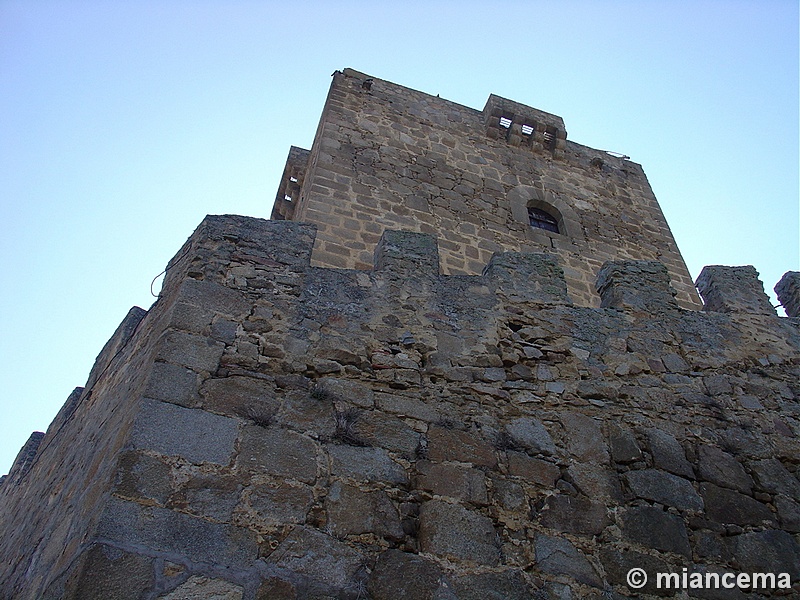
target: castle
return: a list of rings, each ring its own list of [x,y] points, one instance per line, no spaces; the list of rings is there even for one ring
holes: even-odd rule
[[[33,434],[0,487],[0,599],[451,599],[540,599],[652,597],[757,598],[800,593],[800,273],[787,273],[775,289],[789,317],[777,317],[753,267],[706,267],[696,282],[702,303],[640,165],[569,141],[562,118],[492,95],[481,112],[348,69],[335,74],[313,146],[291,149],[270,221],[232,215],[207,217],[168,264],[161,296],[148,312],[134,306],[100,353],[85,385],[71,394],[45,434]],[[702,590],[731,573],[746,576],[754,589]],[[638,567],[650,577],[643,587],[628,574]],[[658,586],[657,573],[676,574],[671,587]]]

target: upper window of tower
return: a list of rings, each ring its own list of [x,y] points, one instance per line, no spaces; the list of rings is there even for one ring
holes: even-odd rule
[[[528,207],[529,222],[531,226],[556,233],[560,233],[557,219],[549,213],[539,208]]]

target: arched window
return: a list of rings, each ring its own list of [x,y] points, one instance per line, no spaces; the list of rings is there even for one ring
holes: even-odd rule
[[[528,212],[529,222],[531,226],[556,233],[559,233],[558,219],[546,211],[539,208],[529,207],[527,209]]]

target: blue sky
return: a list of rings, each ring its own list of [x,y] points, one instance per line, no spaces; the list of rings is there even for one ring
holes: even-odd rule
[[[151,306],[150,283],[206,214],[234,213],[268,218],[289,145],[310,146],[333,72],[346,66],[481,110],[491,92],[563,116],[570,139],[589,146],[624,153],[643,165],[694,278],[705,264],[756,265],[769,292],[785,271],[800,269],[798,198],[798,9],[797,0],[456,2],[83,1],[0,0],[0,214],[5,230],[0,242],[4,292],[0,297],[0,358],[3,366],[0,423],[0,473],[5,473],[31,431],[44,430],[72,389],[84,384],[96,355],[131,306]]]

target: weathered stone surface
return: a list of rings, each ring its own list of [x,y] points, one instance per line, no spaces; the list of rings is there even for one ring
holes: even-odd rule
[[[576,488],[587,497],[606,502],[620,502],[623,497],[617,473],[607,467],[603,467],[590,463],[572,463],[567,470],[567,476]]]
[[[556,449],[552,439],[547,430],[540,421],[529,417],[523,417],[511,421],[506,427],[506,431],[513,444],[520,448],[530,452],[548,455],[552,455],[556,453]]]
[[[665,472],[654,469],[646,469],[626,473],[625,478],[632,491],[636,496],[671,506],[683,510],[693,510],[698,511],[703,509],[703,500],[687,480]]]
[[[150,588],[154,581],[154,573],[152,558],[131,553],[103,544],[93,545],[88,551],[83,574],[76,588],[76,597],[89,600],[138,600],[141,596],[142,591]]]
[[[158,552],[174,552],[185,556],[194,561],[245,568],[254,562],[258,554],[255,534],[245,529],[210,522],[206,520],[159,507],[144,507],[135,503],[110,497],[98,526],[97,535],[112,542],[138,544]]]
[[[700,491],[703,498],[707,514],[710,519],[721,523],[741,525],[761,525],[765,522],[775,525],[775,516],[765,505],[750,497],[730,489],[722,488],[709,483],[701,483]]]
[[[521,477],[528,481],[535,483],[544,487],[553,487],[561,474],[559,467],[553,463],[543,460],[530,457],[526,454],[520,452],[508,451],[508,470],[510,475]]]
[[[743,467],[733,456],[715,447],[705,445],[698,447],[698,477],[702,479],[723,487],[735,489],[741,492],[748,493],[752,490],[753,481]]]
[[[375,395],[377,406],[382,410],[395,414],[400,417],[408,417],[428,422],[434,422],[440,419],[440,415],[436,407],[421,400],[396,394],[379,393]]]
[[[298,596],[296,587],[289,581],[276,577],[270,577],[261,583],[256,593],[255,600],[297,600]]]
[[[408,426],[405,422],[395,416],[375,411],[365,411],[359,415],[352,428],[355,436],[372,446],[381,447],[391,451],[396,452],[410,458],[415,456],[418,447],[420,443],[421,435]]]
[[[281,399],[281,406],[276,416],[275,422],[297,430],[305,432],[318,438],[329,439],[335,435],[336,427],[335,409],[332,403],[315,398],[305,390],[290,390],[283,393]]]
[[[116,485],[116,493],[129,498],[154,501],[161,504],[165,503],[172,489],[172,471],[169,465],[154,457],[138,452],[126,452],[120,456]]]
[[[267,562],[283,569],[287,569],[336,588],[342,588],[352,581],[363,562],[363,556],[351,547],[333,538],[315,530],[304,527],[296,527],[267,558]]]
[[[489,572],[478,574],[472,574],[454,578],[452,586],[459,600],[530,600],[535,594],[535,588],[528,584],[522,572],[518,570],[507,570],[499,572]]]
[[[178,331],[170,331],[164,337],[158,358],[166,362],[177,364],[198,371],[214,372],[217,368],[224,349],[224,344],[213,339]]]
[[[404,468],[392,459],[385,450],[378,448],[367,448],[342,445],[328,445],[327,450],[331,459],[331,474],[335,476],[352,479],[356,481],[381,482],[397,485],[403,485],[407,483],[408,477]]]
[[[361,383],[333,377],[325,377],[318,380],[316,384],[316,393],[326,394],[334,399],[342,400],[361,408],[368,409],[372,408],[375,402],[373,390],[369,387]]]
[[[200,379],[197,373],[183,366],[161,362],[156,362],[153,366],[145,394],[147,397],[191,408],[196,402]]]
[[[421,550],[445,558],[456,560],[472,561],[480,564],[494,566],[500,563],[499,541],[491,520],[477,512],[468,510],[460,506],[436,500],[423,503],[420,512],[419,542]]]
[[[610,523],[606,507],[602,504],[596,503],[583,496],[574,497],[560,494],[548,498],[545,508],[541,514],[540,523],[546,527],[564,532],[597,535]]]
[[[771,493],[780,493],[796,500],[800,500],[800,481],[793,475],[776,459],[763,459],[765,460],[755,461],[749,464],[756,483],[757,487]]]
[[[238,502],[242,487],[239,481],[234,477],[221,475],[209,476],[200,475],[189,480],[176,495],[177,502],[184,503],[192,513],[225,522],[230,522],[233,509]]]
[[[596,587],[602,587],[602,581],[591,564],[567,539],[538,534],[535,539],[535,549],[537,563],[543,572],[555,575],[566,575],[581,583]]]
[[[234,376],[226,378],[206,380],[199,393],[203,396],[203,407],[207,410],[218,413],[241,417],[255,421],[260,425],[268,425],[273,419],[280,405],[271,384],[263,380],[249,377]]]
[[[760,532],[746,533],[728,539],[729,543],[741,572],[759,573],[789,573],[794,584],[800,577],[800,547],[790,534],[779,530],[769,530]]]
[[[481,471],[474,468],[454,465],[431,463],[427,461],[420,461],[415,465],[420,475],[417,480],[417,487],[431,492],[435,494],[445,496],[479,505],[484,505],[488,503],[486,477]]]
[[[627,463],[634,462],[641,459],[642,455],[635,438],[632,432],[613,423],[609,428],[609,443],[613,460],[619,463]]]
[[[431,461],[439,462],[452,461],[471,463],[477,466],[494,467],[497,463],[497,458],[494,449],[487,441],[483,439],[477,431],[465,431],[436,426],[432,426],[428,433],[428,456]]]
[[[647,430],[647,437],[649,446],[653,459],[654,466],[685,478],[694,479],[694,472],[691,465],[686,459],[683,449],[673,436],[665,432],[655,428],[651,428]]]
[[[674,552],[691,558],[691,549],[684,521],[679,516],[667,513],[659,508],[647,506],[629,507],[622,515],[622,530],[625,537],[646,547],[666,552]]]
[[[675,590],[658,588],[655,573],[670,573],[670,567],[663,561],[650,555],[630,550],[621,550],[608,547],[600,548],[600,559],[609,582],[624,589],[628,589],[627,575],[633,569],[643,569],[648,576],[646,585],[637,591],[660,596],[674,596]]]
[[[185,582],[169,593],[157,596],[161,600],[242,600],[243,594],[243,587],[226,581],[200,576],[192,576]]]
[[[777,495],[774,501],[781,526],[784,530],[793,533],[800,533],[800,503],[794,501],[789,498],[782,495]]]
[[[402,598],[425,600],[437,600],[441,596],[437,593],[446,585],[442,580],[443,572],[437,563],[420,556],[392,549],[381,554],[371,574],[368,584],[368,591],[375,600],[396,600]]]
[[[566,438],[568,450],[578,461],[599,464],[607,464],[609,456],[604,437],[597,422],[590,417],[579,413],[567,413],[561,416],[561,421],[566,431]]]
[[[270,526],[275,526],[285,524],[303,524],[314,500],[313,492],[311,488],[305,485],[294,483],[279,483],[277,484],[262,484],[253,486],[244,495],[247,505],[256,513],[258,521]]]
[[[364,492],[353,486],[336,482],[331,486],[326,499],[326,505],[328,517],[328,523],[334,536],[340,537],[365,533],[373,533],[378,536],[396,540],[402,539],[404,534],[397,509],[385,493],[380,491]]]
[[[303,435],[278,427],[265,428],[252,425],[243,429],[238,457],[236,463],[238,469],[261,472],[273,475],[286,477],[307,483],[313,483],[317,476],[317,448],[313,441]]]
[[[133,449],[148,450],[171,456],[180,456],[194,463],[201,463],[205,462],[224,465],[230,461],[239,428],[235,420],[200,410],[183,408],[172,404],[144,399],[140,413],[134,425],[131,440]]]
[[[211,281],[204,281],[188,278],[180,286],[180,301],[202,307],[208,310],[236,317],[246,316],[251,311],[251,304],[238,291]]]

